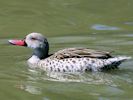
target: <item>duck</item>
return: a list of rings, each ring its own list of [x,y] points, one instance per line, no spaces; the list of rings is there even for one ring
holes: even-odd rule
[[[8,40],[10,44],[19,46],[23,46],[28,47],[33,49],[33,52],[31,57],[27,60],[29,66],[34,69],[38,68],[44,71],[49,72],[62,72],[62,73],[67,72],[69,73],[80,72],[93,71],[91,72],[104,71],[114,69],[118,69],[118,66],[123,62],[129,59],[131,59],[131,57],[123,56],[115,56],[117,57],[112,56],[110,52],[98,50],[94,50],[94,49],[80,47],[66,48],[58,51],[52,54],[49,54],[49,44],[47,38],[40,33],[35,32],[31,32],[33,33],[28,34],[25,38],[21,40],[13,39],[12,40]]]

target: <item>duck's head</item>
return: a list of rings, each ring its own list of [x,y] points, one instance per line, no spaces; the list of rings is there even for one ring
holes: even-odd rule
[[[39,57],[44,58],[44,56],[48,56],[49,45],[47,40],[42,34],[33,32],[33,33],[28,34],[24,39],[20,40],[15,40],[17,39],[11,40],[9,40],[9,43],[13,45],[24,46],[34,49],[34,50],[33,54],[36,55],[41,56]]]

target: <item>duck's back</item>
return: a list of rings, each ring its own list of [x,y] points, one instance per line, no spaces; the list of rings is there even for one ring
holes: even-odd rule
[[[112,57],[109,52],[104,51],[96,50],[85,48],[68,48],[61,50],[55,53],[50,57],[53,58],[61,59],[70,58],[85,58],[83,57],[91,58],[95,58],[104,59],[111,58]]]

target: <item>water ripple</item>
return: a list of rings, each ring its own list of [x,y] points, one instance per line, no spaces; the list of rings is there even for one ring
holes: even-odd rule
[[[100,24],[95,24],[90,28],[97,30],[120,30],[120,28],[113,26],[104,25]]]

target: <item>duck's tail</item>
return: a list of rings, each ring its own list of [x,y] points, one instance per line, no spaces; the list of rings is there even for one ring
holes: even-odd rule
[[[119,65],[123,62],[132,58],[133,57],[121,56],[117,56],[119,57],[108,58],[110,59],[104,60],[104,65],[101,69],[103,70],[104,68],[105,70],[118,68]]]

